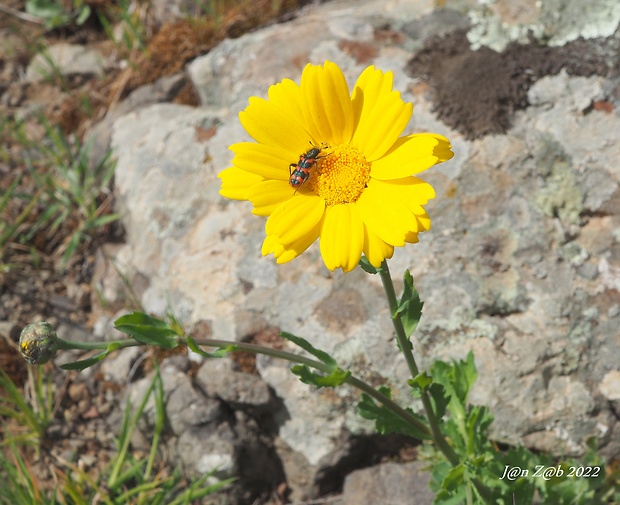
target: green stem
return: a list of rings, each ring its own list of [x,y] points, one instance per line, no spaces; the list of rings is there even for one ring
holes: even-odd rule
[[[388,266],[387,261],[384,260],[379,271],[380,275],[388,301],[391,317],[399,347],[404,356],[412,378],[414,378],[420,374],[412,351],[412,345],[406,333],[400,316],[397,311],[398,307],[398,303],[394,287]],[[433,410],[431,401],[427,391],[422,391],[421,398],[424,410],[428,419],[431,432],[434,441],[437,447],[445,456],[453,466],[457,466],[460,462],[459,458],[452,448],[445,439],[440,429],[438,421]]]
[[[225,348],[233,346],[238,350],[256,354],[261,354],[307,366],[328,374],[334,371],[333,367],[322,362],[292,353],[248,343],[243,343],[214,339],[196,339],[196,343],[201,346],[217,348]],[[347,383],[366,393],[402,418],[406,422],[413,426],[422,433],[431,435],[429,428],[392,400],[361,380],[351,375],[344,381]],[[133,339],[129,339],[101,342],[76,342],[68,341],[58,338],[58,350],[64,350],[75,349],[86,350],[107,349],[112,342],[117,345],[119,349],[127,347],[145,345]],[[178,337],[179,344],[185,344],[184,338]]]
[[[199,345],[220,348],[224,348],[231,345],[235,345],[238,350],[249,352],[255,354],[261,354],[308,366],[328,374],[334,371],[333,367],[324,363],[291,353],[285,351],[268,348],[255,344],[241,343],[235,343],[223,340],[205,339],[196,341]],[[375,389],[363,381],[351,375],[344,381],[347,383],[366,393],[394,412],[409,424],[414,426],[418,430],[426,434],[431,435],[429,428],[392,400]]]
[[[121,348],[144,345],[132,338],[113,341],[97,342],[91,342],[69,341],[63,339],[59,337],[57,340],[58,345],[57,350],[72,350],[76,349],[81,350],[88,350],[107,349],[111,343],[116,343]]]

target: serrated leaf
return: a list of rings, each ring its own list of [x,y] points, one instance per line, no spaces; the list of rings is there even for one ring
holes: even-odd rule
[[[436,495],[433,502],[433,505],[462,505],[467,503],[465,491],[464,487],[459,489],[451,491],[444,490],[440,490]]]
[[[413,334],[421,318],[423,305],[418,293],[414,286],[413,278],[408,269],[404,275],[404,288],[402,296],[395,313],[400,316],[406,335],[409,339]]]
[[[488,439],[488,429],[494,418],[492,414],[488,408],[484,406],[470,406],[467,413],[466,424],[466,428],[469,436],[474,438],[478,446],[482,448]]]
[[[431,368],[431,372],[434,382],[442,384],[446,389],[449,395],[453,397],[453,400],[465,406],[471,388],[475,382],[477,375],[473,353],[470,351],[467,356],[466,360],[454,361],[451,363],[447,363],[440,361],[435,361]]]
[[[294,374],[298,375],[301,381],[307,384],[313,385],[320,388],[323,387],[335,387],[345,382],[351,373],[338,368],[328,375],[321,375],[313,372],[305,365],[296,365],[291,368],[291,370]]]
[[[358,404],[358,414],[365,419],[375,421],[375,428],[379,434],[389,434],[394,433],[403,434],[421,440],[427,440],[431,438],[430,435],[418,430],[392,411],[383,405],[377,403],[368,395],[363,393]],[[426,420],[412,411],[411,409],[407,408],[407,412],[418,419],[421,423],[426,424]],[[389,398],[390,392],[388,388],[380,388],[380,392]]]
[[[446,389],[440,384],[434,383],[428,388],[433,406],[433,410],[437,419],[441,419],[445,416],[446,409],[450,401],[450,397],[446,393]]]
[[[116,329],[129,335],[137,341],[147,345],[153,345],[169,349],[174,348],[178,346],[177,335],[175,331],[170,328],[166,322],[143,313],[137,312],[122,316],[116,320],[114,324]]]
[[[203,350],[192,337],[186,335],[186,342],[189,349],[198,354],[206,358],[221,358],[225,356],[229,353],[237,350],[238,346],[234,345],[230,345],[224,348],[221,348],[214,352],[210,353]]]
[[[281,332],[280,335],[290,341],[297,345],[309,353],[314,356],[323,363],[333,367],[337,366],[337,361],[327,353],[314,347],[306,340],[302,338],[286,332]]]
[[[445,477],[443,482],[442,487],[447,490],[453,490],[459,487],[464,483],[465,479],[465,467],[462,463],[458,465],[451,468]]]

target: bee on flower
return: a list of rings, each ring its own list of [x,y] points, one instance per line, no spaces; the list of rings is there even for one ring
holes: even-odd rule
[[[363,254],[377,269],[385,259],[393,256],[394,248],[418,241],[418,233],[430,229],[430,218],[423,207],[435,194],[433,188],[415,175],[454,156],[449,141],[441,135],[429,133],[402,135],[412,115],[413,106],[401,99],[399,92],[393,90],[393,74],[369,67],[363,71],[350,93],[343,73],[335,63],[325,62],[324,66],[306,65],[299,85],[288,78],[269,88],[267,99],[251,97],[247,108],[239,114],[242,125],[255,142],[240,142],[229,147],[235,154],[231,167],[220,172],[222,195],[231,199],[248,200],[254,205],[253,214],[268,216],[265,228],[266,236],[262,246],[263,255],[273,254],[278,263],[285,263],[297,257],[319,238],[323,262],[331,271],[341,267],[345,272],[354,269]],[[330,146],[328,155],[321,154],[323,146]]]
[[[297,190],[303,183],[307,181],[310,176],[310,170],[317,167],[319,160],[324,156],[320,156],[322,150],[329,146],[317,147],[311,144],[312,148],[305,153],[301,155],[298,162],[289,165],[289,184]]]

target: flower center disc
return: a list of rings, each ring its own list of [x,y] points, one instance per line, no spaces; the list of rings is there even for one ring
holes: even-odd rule
[[[370,177],[371,165],[357,148],[345,144],[326,151],[318,162],[318,166],[314,176],[308,182],[313,191],[323,198],[328,206],[355,202],[363,192]]]

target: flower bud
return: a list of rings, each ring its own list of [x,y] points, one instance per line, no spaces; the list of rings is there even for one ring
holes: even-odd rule
[[[53,326],[49,323],[43,321],[27,325],[20,334],[19,345],[22,354],[26,361],[31,364],[41,365],[46,363],[55,356],[58,344],[58,338]]]

